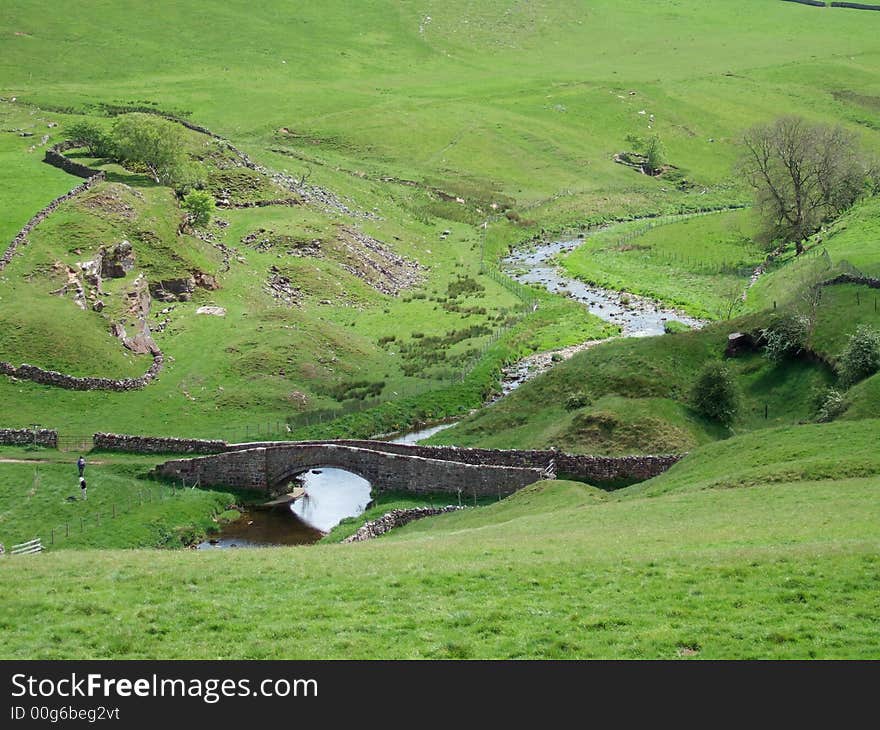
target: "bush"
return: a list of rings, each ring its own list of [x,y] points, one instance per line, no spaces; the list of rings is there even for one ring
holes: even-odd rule
[[[571,394],[567,397],[565,405],[566,410],[572,411],[590,405],[592,401],[588,394],[581,392],[578,392]]]
[[[846,347],[839,359],[838,372],[841,382],[845,387],[849,387],[863,379],[872,375],[880,370],[880,332],[866,325],[860,325],[850,338]]]
[[[845,400],[843,393],[833,388],[827,388],[817,392],[814,402],[816,413],[816,420],[819,422],[829,422],[833,420],[847,409],[848,405]]]
[[[97,125],[87,121],[79,121],[66,128],[65,133],[66,138],[75,142],[80,143],[95,157],[110,157],[114,156],[113,141],[109,133]]]
[[[765,357],[775,362],[780,362],[788,356],[797,355],[806,348],[810,330],[810,321],[808,317],[798,314],[780,317],[769,327],[761,330],[761,335],[765,342]]]
[[[733,422],[739,407],[739,395],[734,380],[727,366],[719,362],[710,362],[705,365],[693,387],[691,397],[695,410],[708,419],[715,421],[727,426]]]
[[[184,197],[182,204],[182,208],[187,211],[194,226],[199,227],[206,227],[210,221],[211,215],[215,208],[215,202],[213,196],[209,193],[205,191],[193,190]]]

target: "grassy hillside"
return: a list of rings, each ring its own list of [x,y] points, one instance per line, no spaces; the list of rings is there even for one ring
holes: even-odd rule
[[[516,242],[567,226],[744,203],[749,195],[731,170],[741,129],[785,109],[817,119],[843,122],[876,151],[878,77],[871,29],[856,12],[819,13],[792,4],[752,0],[735,8],[724,2],[611,3],[429,3],[422,7],[372,0],[353,9],[336,3],[294,10],[271,3],[226,3],[204,24],[200,4],[168,1],[142,9],[97,1],[60,15],[36,1],[18,2],[0,21],[0,158],[9,213],[2,224],[7,238],[41,205],[65,188],[64,175],[39,163],[45,134],[55,143],[69,123],[86,117],[106,125],[121,111],[143,109],[185,116],[226,136],[259,161],[330,190],[351,209],[377,216],[352,218],[320,204],[219,212],[226,227],[209,229],[216,243],[237,250],[227,271],[218,246],[174,232],[180,211],[168,191],[115,167],[105,189],[131,208],[118,212],[72,204],[38,229],[31,246],[0,284],[4,337],[0,356],[79,374],[131,375],[148,364],[121,351],[103,319],[50,298],[44,266],[73,263],[97,246],[127,236],[137,248],[140,270],[153,278],[195,269],[218,276],[220,290],[198,292],[192,303],[176,306],[157,342],[169,356],[162,378],[143,393],[114,396],[46,392],[46,388],[0,381],[11,424],[51,423],[73,433],[107,429],[219,435],[284,421],[298,413],[359,405],[333,396],[367,388],[389,402],[450,389],[450,380],[465,374],[522,302],[479,271],[480,259],[491,261]],[[664,298],[703,315],[716,316],[759,255],[749,240],[748,213],[698,219],[643,235],[631,251],[617,251],[598,235],[578,263],[587,278]],[[545,295],[551,318],[532,318],[487,367],[491,371],[524,351],[562,346],[607,333],[574,303]],[[387,296],[348,270],[352,236],[365,236],[424,268],[425,281],[409,295]],[[232,189],[240,201],[270,196],[272,182],[226,166],[197,134],[189,142],[208,170],[210,190]],[[652,179],[612,161],[630,133],[659,133],[676,174]],[[307,248],[317,241],[321,256],[296,256],[242,242],[263,229],[271,242]],[[298,294],[296,307],[285,306],[264,291],[271,266]],[[483,286],[449,304],[448,287],[461,277]],[[476,400],[449,394],[439,416],[477,405]],[[193,316],[202,303],[224,306],[226,319]]]
[[[613,499],[577,483],[543,482],[491,506],[417,522],[376,541],[355,545],[210,552],[93,551],[86,560],[72,550],[7,563],[0,577],[10,617],[26,610],[31,621],[4,621],[3,658],[115,657],[216,658],[419,658],[758,657],[878,658],[880,639],[873,609],[877,587],[877,477],[729,489],[685,490],[653,496]]]
[[[217,516],[232,517],[224,512],[242,496],[219,491],[183,489],[148,479],[146,474],[157,460],[115,455],[97,455],[88,459],[86,474],[88,487],[86,500],[81,499],[75,455],[62,455],[53,451],[6,448],[0,451],[0,539],[6,546],[39,537],[49,550],[80,548],[123,548],[144,547],[180,548],[217,527]]]

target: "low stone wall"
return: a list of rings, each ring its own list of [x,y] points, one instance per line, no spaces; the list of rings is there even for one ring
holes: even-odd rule
[[[880,289],[880,279],[869,277],[845,273],[828,280],[821,282],[820,286],[831,286],[850,283],[854,284],[863,285],[869,288]]]
[[[144,375],[134,378],[116,379],[92,377],[77,377],[27,364],[23,364],[17,367],[8,362],[0,361],[0,374],[32,381],[40,384],[80,391],[103,390],[122,392],[140,389],[144,387],[155,379],[163,367],[164,361],[162,353],[154,355],[153,363]]]
[[[225,441],[142,436],[107,433],[96,433],[93,437],[94,448],[98,450],[148,454],[215,454],[224,452],[227,447]]]
[[[28,234],[62,204],[86,191],[105,178],[104,172],[99,171],[84,182],[74,188],[67,193],[56,198],[31,218],[17,234],[0,258],[0,271],[4,270],[21,247],[27,244]]]
[[[65,141],[47,148],[43,161],[72,175],[87,179],[99,175],[103,176],[103,172],[72,160],[65,156],[63,152],[67,150],[82,146],[82,143],[74,141]]]
[[[831,2],[831,7],[845,8],[880,11],[880,5],[874,5],[857,3],[843,2]]]
[[[363,541],[375,538],[395,528],[403,526],[413,521],[427,517],[461,510],[466,508],[459,506],[447,506],[438,508],[424,507],[405,509],[395,509],[375,520],[367,522],[352,535],[344,539],[341,543],[351,543]]]
[[[0,444],[22,446],[35,445],[47,448],[57,448],[58,442],[58,435],[56,430],[40,429],[36,431],[25,429],[0,429]]]

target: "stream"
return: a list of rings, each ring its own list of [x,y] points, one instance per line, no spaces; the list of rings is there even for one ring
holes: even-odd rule
[[[270,508],[248,510],[239,520],[223,527],[219,534],[198,545],[198,549],[309,544],[316,542],[344,518],[361,515],[371,501],[369,482],[353,473],[334,468],[315,468],[297,477],[296,483],[305,489],[306,495],[293,502]],[[567,296],[584,304],[591,313],[604,320],[620,326],[622,338],[663,335],[666,321],[678,321],[692,328],[702,327],[703,322],[647,298],[592,286],[572,278],[554,264],[556,257],[571,252],[584,243],[582,239],[541,243],[529,249],[515,251],[501,261],[505,272],[515,280],[525,285],[540,284],[552,292]],[[554,353],[537,353],[504,369],[500,393],[484,405],[490,405],[554,365],[553,354],[566,358],[601,341],[590,341],[562,349]],[[379,437],[392,443],[415,444],[455,424],[457,420],[418,427],[407,431]]]

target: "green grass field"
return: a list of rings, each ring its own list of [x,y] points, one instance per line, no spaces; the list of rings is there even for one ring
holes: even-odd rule
[[[92,454],[88,501],[78,501],[72,453],[0,448],[0,538],[6,545],[39,535],[49,550],[31,559],[0,558],[2,658],[879,658],[877,610],[880,374],[849,388],[844,412],[832,423],[816,424],[815,392],[838,383],[834,364],[858,324],[880,327],[875,290],[852,284],[824,288],[809,346],[812,354],[774,365],[756,351],[728,361],[743,403],[729,429],[695,413],[688,393],[703,364],[722,358],[728,333],[764,328],[776,314],[804,311],[808,286],[844,271],[880,276],[878,197],[867,197],[811,239],[805,256],[785,249],[746,293],[750,274],[766,255],[750,191],[734,168],[742,131],[785,112],[843,126],[859,138],[869,158],[880,152],[880,63],[874,13],[811,8],[773,0],[445,1],[224,2],[209,9],[191,0],[163,0],[138,6],[93,0],[59,10],[40,0],[19,0],[0,19],[0,250],[36,211],[80,181],[41,162],[45,148],[84,118],[108,128],[118,114],[145,110],[205,125],[265,166],[325,191],[289,206],[220,209],[202,237],[179,231],[182,212],[173,191],[132,170],[73,151],[70,156],[106,171],[107,181],[59,208],[0,275],[0,360],[104,377],[139,376],[151,361],[122,348],[110,325],[136,326],[130,310],[133,283],[207,274],[220,288],[198,287],[189,302],[153,302],[148,321],[166,362],[160,378],[144,390],[125,393],[72,392],[0,376],[0,427],[52,426],[79,449],[95,430],[238,439],[368,437],[432,419],[464,416],[435,443],[611,454],[689,452],[686,458],[658,478],[613,492],[566,480],[538,483],[500,502],[417,522],[367,544],[332,545],[386,509],[425,501],[392,494],[312,547],[230,551],[175,551],[235,516],[228,508],[249,495],[181,489],[145,477],[161,458]],[[641,339],[617,339],[578,354],[486,408],[504,366],[528,355],[618,333],[563,296],[519,287],[486,274],[514,246],[580,235],[584,245],[560,262],[570,274],[606,287],[650,296],[711,321],[704,329]],[[204,135],[186,132],[186,149],[209,191],[238,203],[293,196],[273,178],[240,166],[234,153]],[[133,243],[136,270],[106,282],[84,309],[60,291],[72,267],[122,239]],[[614,161],[631,136],[658,134],[672,169],[650,178]],[[396,292],[402,259],[416,266],[413,280]],[[225,308],[223,318],[195,313],[206,304]]]
[[[769,485],[705,489],[711,467],[696,456],[675,468],[675,487],[649,496],[607,494],[573,482],[541,482],[497,504],[418,522],[369,543],[227,552],[92,551],[66,551],[8,563],[0,577],[11,617],[27,610],[30,621],[4,620],[3,658],[137,658],[157,656],[168,658],[682,658],[878,658],[880,638],[874,607],[878,579],[876,463],[863,477],[810,482],[803,473]],[[775,438],[778,457],[800,442],[796,428]]]

